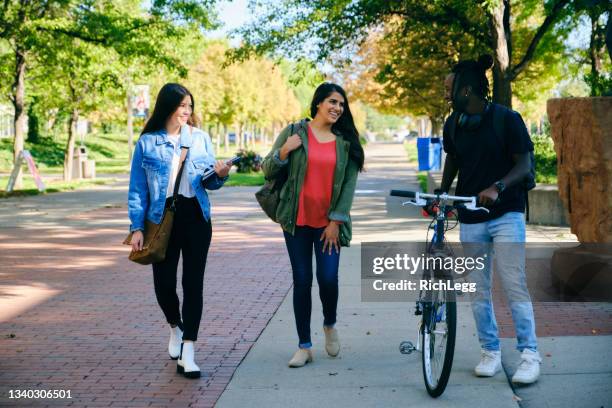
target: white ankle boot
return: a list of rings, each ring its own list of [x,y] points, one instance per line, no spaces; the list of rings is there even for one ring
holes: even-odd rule
[[[481,358],[479,364],[475,368],[475,374],[480,377],[493,377],[497,372],[501,370],[501,351],[496,351],[481,349]]]
[[[312,352],[310,348],[305,349],[303,348],[299,348],[290,361],[288,365],[293,368],[301,367],[313,361]]]
[[[195,351],[193,342],[187,342],[181,344],[180,356],[177,363],[177,372],[183,375],[188,378],[200,378],[201,374],[200,369],[195,363],[194,359],[194,355]]]
[[[180,355],[180,349],[182,341],[182,337],[183,333],[177,325],[176,327],[170,327],[170,338],[168,346],[168,352],[172,360],[177,360]]]
[[[325,340],[325,348],[327,352],[330,357],[335,357],[339,354],[340,348],[340,344],[338,336],[338,330],[334,327],[329,328],[324,326]]]

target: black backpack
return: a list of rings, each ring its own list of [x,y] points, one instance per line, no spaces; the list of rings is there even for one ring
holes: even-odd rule
[[[494,132],[496,137],[502,146],[505,146],[504,139],[505,117],[511,110],[501,105],[495,104],[490,104],[492,110],[493,108],[493,118]],[[535,158],[533,149],[529,151],[530,164],[530,169],[529,174],[523,179],[523,188],[525,192],[526,208],[526,218],[529,222],[529,212],[528,191],[529,191],[536,187],[535,176],[536,172],[535,167]],[[460,113],[454,111],[448,119],[449,122],[448,135],[455,146],[455,136],[456,130],[460,116]]]

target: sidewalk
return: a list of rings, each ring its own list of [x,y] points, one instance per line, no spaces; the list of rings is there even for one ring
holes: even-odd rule
[[[401,145],[370,145],[367,150],[368,172],[361,174],[353,210],[355,241],[343,252],[340,274],[339,326],[343,347],[340,357],[334,361],[324,355],[320,303],[314,287],[313,331],[315,344],[315,363],[302,369],[290,369],[285,365],[297,346],[291,302],[291,272],[281,232],[260,210],[252,195],[257,188],[226,188],[212,192],[214,234],[204,281],[205,305],[196,354],[204,377],[191,382],[175,374],[175,363],[166,357],[167,327],[155,299],[150,270],[127,261],[128,248],[120,244],[127,232],[126,182],[81,191],[1,200],[0,213],[0,406],[142,407],[147,406],[195,407],[308,406],[451,406],[517,406],[516,393],[525,407],[583,406],[586,398],[596,406],[609,406],[612,399],[609,388],[612,369],[607,355],[612,341],[611,305],[575,304],[536,304],[536,316],[544,360],[542,380],[535,386],[512,390],[503,374],[487,380],[474,378],[472,370],[479,353],[470,307],[460,304],[457,351],[448,389],[440,399],[431,400],[424,391],[419,355],[402,356],[398,350],[399,341],[416,338],[416,321],[411,304],[360,302],[360,242],[423,240],[426,222],[415,208],[400,208],[401,200],[386,196],[390,188],[415,188],[416,176],[407,164]],[[504,365],[511,375],[518,354],[513,351],[513,332],[509,313],[503,304],[495,304],[504,345]],[[8,400],[9,389],[72,390],[72,400]],[[529,240],[553,242],[573,238],[566,228],[528,227]]]
[[[167,353],[168,327],[155,298],[150,267],[136,265],[126,260],[129,248],[120,244],[127,233],[126,183],[83,191],[2,200],[0,211],[0,406],[148,407],[210,407],[214,405],[240,363],[284,298],[290,287],[289,263],[284,252],[278,227],[261,216],[253,196],[255,188],[227,188],[212,193],[214,233],[205,275],[203,318],[196,347],[197,361],[202,371],[202,378],[193,382],[176,374],[176,362],[169,359]],[[9,399],[8,390],[70,390],[72,399]]]
[[[452,374],[445,394],[436,400],[430,399],[424,388],[419,354],[401,355],[397,347],[402,340],[415,340],[417,323],[412,304],[360,302],[360,242],[379,241],[423,240],[427,221],[413,208],[400,208],[401,199],[386,196],[391,188],[416,189],[416,175],[406,164],[403,149],[392,145],[374,145],[367,147],[368,171],[360,176],[353,213],[355,235],[352,247],[343,249],[340,270],[340,295],[337,326],[341,335],[342,349],[339,358],[331,359],[325,354],[321,307],[315,280],[313,290],[313,321],[314,363],[300,369],[288,369],[287,363],[297,345],[290,291],[275,315],[238,369],[216,406],[222,408],[252,406],[281,407],[407,407],[508,407],[609,406],[612,401],[612,392],[608,386],[612,377],[612,362],[601,358],[612,345],[612,336],[595,336],[578,324],[578,332],[584,336],[564,337],[540,337],[541,351],[544,358],[542,378],[537,385],[513,390],[503,372],[491,379],[475,378],[473,368],[479,357],[479,347],[469,303],[458,303],[458,335]],[[552,307],[536,305],[538,332],[545,335],[552,331],[557,336],[576,332],[576,326],[564,316],[582,308],[588,324],[598,325],[599,333],[611,333],[611,305],[598,306],[567,304],[557,304]],[[528,240],[544,242],[573,239],[567,228],[528,226]],[[514,337],[509,310],[501,302],[495,302],[502,337]],[[505,372],[510,376],[514,372],[519,353],[513,350],[515,339],[503,339]],[[459,239],[456,229],[449,237],[453,240]],[[595,317],[593,322],[588,322],[588,316]]]

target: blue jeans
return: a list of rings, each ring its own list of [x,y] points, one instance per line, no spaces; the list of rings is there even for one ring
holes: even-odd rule
[[[488,350],[500,350],[500,346],[497,323],[495,318],[491,296],[492,281],[490,244],[493,244],[496,262],[496,267],[504,291],[508,299],[517,337],[517,348],[521,353],[524,349],[537,350],[537,340],[535,332],[535,322],[532,304],[530,299],[525,276],[525,223],[524,214],[520,212],[508,212],[500,217],[486,222],[471,224],[460,224],[460,239],[462,243],[487,243],[486,249],[488,253],[483,270],[472,270],[468,278],[477,285],[477,295],[472,298],[472,309],[477,328],[479,340],[482,348]],[[508,243],[520,243],[520,245],[514,245]]]
[[[319,293],[323,309],[324,325],[331,328],[336,322],[336,313],[338,298],[338,281],[339,253],[333,248],[331,256],[328,250],[322,253],[323,243],[320,238],[325,228],[314,228],[306,226],[296,226],[294,235],[284,231],[285,238],[293,273],[293,302],[296,324],[299,340],[299,348],[311,348],[310,326],[312,303],[311,297],[313,274],[312,252],[314,247],[316,262],[316,274],[319,287]]]

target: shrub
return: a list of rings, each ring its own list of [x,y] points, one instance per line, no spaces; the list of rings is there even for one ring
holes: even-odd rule
[[[557,183],[557,157],[554,148],[554,143],[552,139],[549,135],[546,134],[542,135],[535,135],[531,137],[534,144],[535,165],[536,175],[536,182],[541,183]]]
[[[237,165],[237,173],[245,173],[256,172],[260,171],[261,167],[262,158],[257,152],[250,150],[241,150],[236,153],[236,155],[241,158],[241,159]]]

